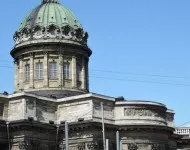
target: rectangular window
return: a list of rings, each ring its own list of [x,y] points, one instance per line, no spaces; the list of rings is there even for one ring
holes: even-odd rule
[[[52,79],[56,79],[57,77],[57,63],[55,62],[50,62],[49,65],[49,78]]]
[[[42,62],[38,62],[37,64],[36,62],[35,69],[35,75],[37,76],[35,76],[37,80],[39,80],[43,79],[43,63]]]
[[[30,66],[31,65],[27,64],[25,66],[25,81],[28,82],[30,81]]]
[[[68,61],[64,61],[64,79],[69,79],[70,77],[70,68],[69,70],[70,66],[70,63]]]
[[[81,81],[81,67],[78,63],[76,67],[77,80],[77,81]]]

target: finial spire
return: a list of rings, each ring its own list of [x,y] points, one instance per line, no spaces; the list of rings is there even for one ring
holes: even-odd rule
[[[59,0],[43,0],[43,3],[51,3],[49,2],[55,3],[59,3]]]

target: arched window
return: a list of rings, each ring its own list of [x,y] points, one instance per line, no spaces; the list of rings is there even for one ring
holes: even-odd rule
[[[56,79],[57,77],[57,63],[53,61],[54,62],[50,62],[49,65],[49,78],[52,79]]]
[[[77,81],[81,81],[81,65],[77,63],[76,70],[76,75]]]
[[[41,62],[39,62],[35,64],[35,79],[39,80],[43,79],[43,63]]]
[[[68,61],[64,61],[64,79],[70,79],[70,63]]]
[[[28,82],[30,81],[30,64],[26,64],[25,67],[25,81]]]

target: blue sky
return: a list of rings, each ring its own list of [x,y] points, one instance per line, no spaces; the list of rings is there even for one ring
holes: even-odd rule
[[[186,122],[190,121],[190,61],[190,8],[190,0],[184,0],[182,1],[176,0],[114,0],[110,1],[106,0],[97,0],[93,1],[85,0],[80,1],[72,0],[62,0],[63,4],[74,12],[82,24],[84,28],[90,34],[89,42],[89,46],[92,50],[93,54],[90,59],[90,91],[115,97],[123,95],[126,99],[133,100],[149,100],[163,103],[175,111],[175,115],[176,125],[180,125]],[[14,44],[12,37],[22,20],[32,8],[40,4],[40,0],[33,0],[29,1],[23,0],[7,0],[1,2],[1,10],[0,8],[1,17],[0,24],[1,22],[0,51],[1,49],[0,62],[1,75],[0,82],[0,92],[7,91],[12,94],[14,88],[14,72],[12,60],[9,53]]]

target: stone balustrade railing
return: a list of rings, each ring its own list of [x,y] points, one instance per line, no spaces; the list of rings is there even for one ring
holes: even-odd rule
[[[190,135],[190,127],[179,127],[178,129],[177,127],[175,133],[181,135]]]

